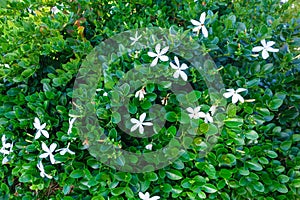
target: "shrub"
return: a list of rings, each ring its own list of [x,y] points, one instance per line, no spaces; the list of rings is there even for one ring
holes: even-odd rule
[[[281,3],[277,0],[225,1],[140,1],[133,3],[129,1],[97,1],[75,0],[63,3],[53,0],[39,2],[10,0],[0,3],[1,56],[0,61],[0,131],[2,140],[0,157],[2,161],[0,168],[0,195],[2,199],[136,199],[159,195],[161,199],[297,199],[300,194],[299,115],[300,103],[299,66],[299,2]],[[116,44],[121,54],[110,54],[114,47],[94,51],[107,39],[130,30],[153,30],[156,26],[168,31],[169,37],[156,38],[155,34],[146,34],[152,43],[138,51],[122,54],[133,41],[122,38]],[[196,54],[177,55],[169,49],[164,54],[168,59],[161,57],[156,67],[149,67],[157,55],[155,49],[157,44],[161,45],[160,51],[167,46],[174,50],[177,43],[170,38],[172,34],[177,35],[182,43],[189,41],[187,50]],[[99,52],[108,55],[103,62],[108,64],[104,75],[92,67]],[[157,170],[147,166],[134,156],[128,155],[118,149],[141,155],[150,155],[144,162],[157,164]],[[215,86],[223,89],[211,91],[209,80],[214,80],[215,74],[221,74],[223,84]],[[192,66],[194,59],[205,58],[209,55],[214,62],[204,62],[203,66]],[[153,80],[160,75],[167,77],[167,81],[147,82],[148,74],[153,75]],[[129,168],[122,168],[129,165],[133,167],[146,166],[138,173],[132,173]],[[88,115],[82,118],[89,111],[96,113],[96,122]],[[192,89],[185,93],[180,87],[185,87],[188,82]],[[177,83],[180,93],[174,93],[173,83]],[[88,78],[79,75],[88,74],[88,69],[95,73]],[[174,157],[165,167],[158,164]],[[119,127],[132,130],[130,136]],[[173,140],[179,136],[188,136],[181,140]],[[92,97],[93,102],[81,104]],[[218,109],[215,115],[213,110],[216,104]],[[119,84],[123,78],[131,84],[124,82]],[[161,104],[155,110],[153,104]],[[109,150],[112,145],[117,151]],[[183,144],[185,149],[177,148]],[[107,160],[114,162],[108,165]],[[125,100],[128,106],[124,108]]]

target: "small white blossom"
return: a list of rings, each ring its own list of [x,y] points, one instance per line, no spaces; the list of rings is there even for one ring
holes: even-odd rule
[[[209,110],[211,112],[211,116],[213,116],[215,114],[217,106],[213,105],[212,105]]]
[[[146,117],[146,113],[144,113],[140,115],[139,120],[138,120],[134,118],[130,118],[132,119],[130,121],[134,124],[131,129],[131,132],[135,131],[138,127],[139,129],[139,133],[142,134],[144,133],[144,127],[142,126],[150,126],[154,125],[150,122],[144,122],[144,121]]]
[[[159,196],[155,196],[151,197],[150,196],[149,192],[147,192],[144,194],[141,192],[139,192],[139,196],[141,200],[157,200],[161,198]]]
[[[45,176],[49,179],[50,179],[54,178],[52,176],[47,174],[48,173],[45,173],[44,167],[42,163],[42,161],[39,161],[37,165],[37,166],[40,171],[40,176],[44,178]]]
[[[0,154],[1,153],[4,155],[8,155],[13,152],[12,147],[13,149],[13,143],[6,143],[6,139],[4,134],[1,139],[2,139],[2,146],[0,150]],[[7,164],[9,160],[7,156],[5,156],[2,161],[2,164]],[[8,148],[9,148],[9,150],[5,150]]]
[[[210,122],[211,124],[213,122],[213,118],[211,117],[210,113],[208,113],[200,112],[199,114],[200,118],[204,118],[204,122],[206,123]]]
[[[144,147],[148,150],[152,150],[153,144],[149,143],[151,144],[149,144]]]
[[[201,107],[199,106],[197,106],[197,107],[193,109],[194,108],[188,107],[186,110],[190,113],[189,116],[191,119],[199,119],[200,117],[199,113],[200,115],[201,112],[200,111]]]
[[[129,45],[134,45],[142,36],[143,35],[138,36],[138,32],[136,32],[135,35],[134,39],[133,37],[130,37],[130,40],[134,41]]]
[[[155,48],[156,53],[152,52],[148,52],[148,56],[155,58],[152,62],[150,66],[152,67],[157,65],[158,61],[159,60],[163,61],[167,61],[169,60],[168,56],[164,55],[165,54],[166,54],[169,48],[168,46],[164,48],[161,51],[161,45],[159,44],[157,44]]]
[[[47,138],[49,138],[49,135],[47,131],[46,130],[42,130],[46,127],[46,123],[45,123],[41,125],[40,120],[36,117],[35,117],[33,125],[34,125],[34,126],[37,130],[35,137],[35,139],[38,139],[41,135],[42,134]]]
[[[76,153],[74,152],[69,149],[70,143],[71,142],[68,143],[66,148],[57,149],[55,152],[60,152],[60,155],[65,155],[67,153],[74,155]]]
[[[287,0],[280,0],[280,3],[287,3],[289,1]]]
[[[267,59],[269,57],[269,53],[267,52],[278,52],[279,50],[280,49],[275,49],[270,46],[272,46],[276,43],[273,41],[266,42],[264,38],[262,41],[261,39],[261,44],[264,46],[257,46],[252,49],[253,52],[258,52],[262,51],[262,55],[263,59]]]
[[[239,88],[235,91],[234,89],[226,89],[227,92],[226,92],[222,95],[226,98],[228,98],[232,97],[232,103],[234,104],[238,102],[239,100],[242,103],[244,103],[244,98],[239,94],[238,93],[248,90],[243,88]]]
[[[52,15],[53,14],[55,15],[60,12],[60,10],[56,7],[58,6],[55,6],[51,8]]]
[[[180,75],[181,77],[184,81],[187,81],[187,76],[183,70],[189,69],[188,68],[188,66],[184,63],[180,66],[179,60],[177,56],[174,57],[174,58],[176,65],[174,65],[174,64],[170,62],[171,67],[176,70],[174,74],[173,75],[174,78],[178,78]]]
[[[204,24],[206,16],[206,14],[207,13],[203,12],[200,17],[200,20],[198,21],[192,19],[191,22],[191,23],[197,27],[193,28],[193,31],[198,33],[196,34],[198,35],[200,30],[202,30],[202,33],[204,37],[208,37],[208,33],[207,29]]]
[[[144,99],[144,95],[146,94],[144,87],[143,87],[135,93],[135,96],[136,98],[139,97],[139,101],[142,101],[140,100]]]
[[[75,121],[77,118],[71,118],[73,119],[69,118],[69,126],[67,134],[69,135],[72,131],[73,125]]]
[[[57,146],[57,144],[56,143],[52,143],[48,149],[47,145],[43,142],[42,143],[42,148],[46,153],[41,154],[39,157],[42,158],[47,158],[49,156],[51,163],[53,164],[55,163],[55,159],[53,153],[55,150]]]

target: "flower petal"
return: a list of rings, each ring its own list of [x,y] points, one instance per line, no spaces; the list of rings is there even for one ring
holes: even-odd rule
[[[269,54],[267,50],[265,48],[262,52],[262,55],[263,59],[267,59],[269,56]]]
[[[45,152],[49,152],[50,151],[46,144],[43,142],[42,143],[42,148]]]
[[[152,126],[154,124],[150,122],[145,122],[143,123],[142,124],[142,125],[147,126]]]
[[[53,152],[54,152],[54,151],[57,146],[57,144],[56,143],[52,143],[50,146],[50,151]]]
[[[179,74],[180,70],[176,70],[174,74],[173,73],[173,77],[177,79],[179,76]]]
[[[183,71],[179,71],[179,73],[181,77],[184,81],[187,81],[187,76]]]
[[[238,95],[240,94],[234,94],[232,97],[232,103],[235,104],[238,102]]]
[[[144,121],[146,117],[146,113],[142,113],[139,118],[139,122],[143,122]]]
[[[44,153],[40,155],[39,154],[39,158],[47,158],[49,155],[49,153]]]
[[[275,43],[274,41],[270,41],[268,42],[267,42],[266,46],[269,47],[273,46]]]
[[[236,93],[239,93],[247,90],[248,89],[242,88],[238,88],[236,91]]]
[[[132,132],[136,130],[140,125],[141,124],[136,124],[133,126],[132,127],[130,131]]]
[[[193,28],[193,32],[198,32],[201,28],[201,26],[196,26],[198,27]]]
[[[49,155],[51,164],[55,164],[55,159],[53,155],[51,154]]]
[[[160,54],[163,55],[161,54],[166,54],[168,52],[169,48],[169,46],[166,47],[165,47],[161,50]]]
[[[155,47],[155,50],[157,54],[160,54],[161,45],[159,44],[158,43]]]
[[[177,66],[179,69],[180,64],[179,60],[177,56],[174,56],[174,59]]]
[[[148,56],[153,57],[157,57],[157,54],[153,52],[148,52],[148,54],[147,52]]]
[[[265,39],[263,39],[262,41],[261,39],[261,43],[265,49],[267,46]]]
[[[229,98],[234,95],[234,92],[226,92],[222,95],[224,96],[222,97]]]
[[[164,55],[159,57],[160,60],[165,62],[169,60],[169,57]]]
[[[45,130],[41,130],[41,133],[47,138],[49,138],[49,133]]]
[[[270,46],[267,50],[267,51],[272,52],[278,52],[279,50],[280,49],[275,49],[271,47]]]
[[[191,22],[193,25],[197,26],[201,26],[201,23],[198,21],[192,19]]]
[[[258,47],[255,47],[251,50],[254,52],[259,52],[263,50],[265,48],[261,46],[256,46]]]
[[[152,62],[150,66],[152,67],[157,65],[158,59],[158,57],[156,57]]]
[[[202,26],[202,33],[206,39],[208,36],[208,31],[205,26]]]
[[[244,103],[244,99],[241,95],[237,94],[238,100],[242,103]]]
[[[171,68],[176,69],[177,71],[178,67],[179,66],[174,65],[171,61],[170,64]]]
[[[183,63],[180,68],[181,70],[185,70],[189,68],[188,67],[185,63]]]
[[[200,17],[200,23],[203,24],[204,24],[206,16],[206,14],[207,13],[203,12]]]
[[[140,121],[134,118],[131,118],[130,121],[135,124],[140,123]]]
[[[189,106],[186,110],[191,113],[194,113],[194,109],[190,107]]]
[[[142,192],[137,193],[139,194],[139,196],[142,200],[146,199],[145,193],[144,195]]]
[[[142,134],[144,133],[144,128],[141,124],[139,127],[139,133]]]
[[[206,116],[207,115],[203,112],[199,112],[198,115],[200,118],[205,118]]]

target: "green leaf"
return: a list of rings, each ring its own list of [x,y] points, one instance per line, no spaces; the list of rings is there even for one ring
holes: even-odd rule
[[[23,174],[19,177],[19,181],[23,183],[30,182],[33,180],[33,176],[30,174]]]
[[[111,190],[111,194],[114,196],[118,196],[125,192],[125,191],[124,187],[116,187],[118,188],[114,188]]]
[[[112,122],[116,124],[120,122],[121,121],[121,117],[120,113],[116,112],[113,112],[112,115]]]
[[[282,174],[278,176],[278,180],[282,183],[287,183],[289,181],[289,177],[285,175]],[[300,186],[300,178],[299,180],[299,188]]]
[[[232,173],[230,170],[225,169],[221,169],[219,173],[219,176],[225,179],[229,179],[231,177]]]
[[[166,174],[169,179],[174,180],[179,180],[183,178],[183,177],[180,171],[176,170],[169,170],[171,171],[167,171]]]
[[[298,179],[294,179],[291,184],[293,187],[300,188],[300,178],[296,178]]]
[[[227,127],[232,128],[237,128],[243,125],[243,119],[241,118],[228,118],[227,120],[226,118],[224,122]]]
[[[286,151],[290,149],[292,144],[292,141],[285,141],[280,144],[280,148],[284,151]]]
[[[246,162],[249,168],[256,171],[261,171],[263,169],[261,165],[259,163],[252,161],[248,161]]]
[[[165,115],[165,119],[170,122],[176,122],[177,120],[177,114],[176,113],[172,111],[173,112],[167,112]]]
[[[259,192],[264,192],[265,189],[263,184],[260,182],[254,182],[253,185],[255,190]]]
[[[275,152],[271,150],[265,150],[266,153],[268,157],[273,158],[279,157],[277,156],[279,155]]]
[[[71,178],[80,178],[84,176],[84,173],[82,169],[77,169],[73,171],[72,171],[70,175]]]
[[[204,191],[208,193],[214,193],[218,191],[216,187],[214,185],[210,184],[204,184],[206,185],[202,186]]]
[[[254,140],[258,139],[258,135],[256,131],[252,130],[248,130],[245,134],[245,136],[247,139]]]
[[[271,100],[268,104],[268,107],[272,110],[276,111],[283,103],[283,100],[281,99],[275,99]]]
[[[277,191],[281,193],[287,193],[288,191],[287,187],[286,186],[282,184],[278,184]]]

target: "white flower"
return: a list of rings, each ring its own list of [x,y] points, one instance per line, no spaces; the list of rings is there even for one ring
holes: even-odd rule
[[[280,0],[280,3],[287,3],[289,1],[287,0]]]
[[[56,7],[58,6],[55,6],[51,8],[52,15],[53,14],[55,15],[60,12],[60,10]]]
[[[267,59],[269,57],[269,53],[267,52],[278,52],[279,50],[280,49],[275,49],[270,46],[272,46],[276,43],[273,41],[266,42],[264,38],[262,41],[261,39],[261,44],[264,46],[257,46],[252,49],[253,52],[258,52],[262,51],[262,55],[263,59]]]
[[[228,98],[232,97],[232,103],[234,104],[238,102],[239,100],[242,103],[244,103],[244,98],[239,94],[238,93],[248,90],[243,88],[239,88],[235,91],[234,89],[226,89],[227,92],[226,92],[222,95],[226,98]]]
[[[35,117],[33,125],[34,125],[34,126],[37,130],[35,137],[35,139],[37,139],[41,136],[41,132],[46,138],[49,138],[49,135],[47,131],[46,130],[42,130],[46,127],[46,123],[45,123],[41,125],[40,120],[36,117]]]
[[[139,120],[138,120],[134,118],[130,118],[132,119],[130,121],[134,124],[131,129],[131,132],[135,131],[138,127],[139,129],[139,133],[142,134],[144,133],[144,127],[142,126],[150,126],[154,125],[150,122],[144,122],[144,121],[146,117],[146,113],[144,113],[140,115]]]
[[[2,165],[7,164],[9,160],[8,160],[7,156],[5,157],[4,157],[2,161]]]
[[[144,147],[149,150],[152,150],[153,145],[151,143],[147,145]]]
[[[204,122],[206,123],[210,122],[211,124],[213,121],[213,119],[209,113],[204,114],[206,113],[202,112],[200,112],[199,114],[200,118],[204,118]]]
[[[165,54],[166,54],[169,48],[168,46],[164,48],[161,51],[161,45],[159,44],[157,44],[155,48],[156,53],[152,52],[148,52],[148,56],[152,57],[156,57],[155,58],[152,62],[150,66],[152,67],[156,65],[157,65],[158,61],[159,60],[163,61],[167,61],[169,60],[168,56],[164,55]]]
[[[5,155],[7,155],[11,153],[12,151],[13,153],[12,147],[13,149],[13,143],[6,143],[6,139],[4,134],[1,139],[2,141],[2,146],[0,150],[0,154],[1,153]],[[10,150],[5,150],[8,148],[10,148]]]
[[[158,196],[154,196],[150,198],[150,196],[149,192],[147,192],[144,194],[141,192],[139,192],[139,196],[141,200],[157,200],[161,198]]]
[[[53,164],[55,163],[55,159],[53,153],[54,152],[56,147],[57,147],[57,144],[56,143],[52,143],[50,146],[50,147],[49,149],[43,141],[42,144],[42,148],[46,153],[41,154],[39,157],[42,158],[47,158],[49,156],[51,163]]]
[[[215,114],[217,106],[213,105],[212,105],[209,110],[211,112],[211,116],[213,116]]]
[[[198,35],[199,33],[199,31],[202,30],[202,35],[203,33],[204,37],[208,37],[208,32],[204,24],[206,16],[206,14],[207,13],[203,12],[200,17],[200,20],[198,21],[192,19],[191,22],[191,23],[197,27],[193,28],[193,30],[195,33],[196,31]]]
[[[74,152],[69,149],[70,143],[71,142],[68,143],[66,148],[57,149],[55,152],[59,152],[60,150],[60,155],[65,155],[67,153],[74,155],[76,153]]]
[[[144,87],[143,87],[135,93],[135,96],[136,98],[139,97],[139,101],[142,101],[140,100],[144,99],[144,95],[146,94]]]
[[[138,36],[138,32],[136,32],[135,35],[134,39],[133,37],[130,37],[130,40],[134,41],[129,45],[134,45],[142,36],[143,35]]]
[[[11,67],[7,64],[0,64],[0,66],[4,66],[5,68],[9,68]]]
[[[203,112],[200,112],[200,108],[202,107],[198,106],[197,107],[193,109],[194,108],[188,107],[186,110],[190,113],[189,116],[191,119],[199,119],[200,117],[200,115],[199,114]]]
[[[72,131],[73,125],[76,119],[77,118],[71,118],[73,119],[69,118],[69,126],[67,134],[69,135]]]
[[[174,64],[170,62],[171,67],[176,70],[174,74],[173,75],[174,78],[178,78],[180,75],[181,77],[184,81],[187,81],[187,76],[184,71],[181,70],[185,70],[188,69],[188,66],[184,63],[180,66],[179,60],[177,56],[174,57],[174,58],[176,65],[174,65]]]
[[[41,161],[39,161],[37,165],[37,166],[40,171],[40,176],[44,178],[45,176],[50,179],[52,179],[52,176],[45,173],[44,167]]]

